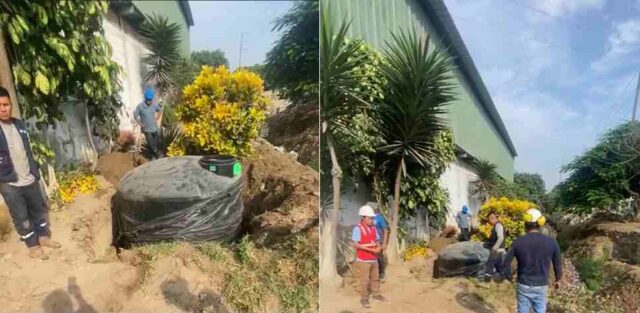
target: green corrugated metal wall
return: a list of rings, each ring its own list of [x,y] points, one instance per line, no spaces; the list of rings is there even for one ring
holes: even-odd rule
[[[419,31],[428,33],[431,39],[438,45],[440,39],[437,34],[431,31],[433,27],[428,20],[421,5],[415,0],[322,0],[327,3],[330,15],[334,24],[339,25],[343,17],[351,21],[350,36],[361,38],[376,48],[385,49],[385,41],[391,41],[391,31],[416,27]],[[450,125],[453,130],[456,144],[476,158],[488,160],[497,165],[499,174],[509,180],[513,180],[514,168],[514,159],[506,144],[501,138],[497,130],[490,121],[486,113],[471,93],[469,87],[460,74],[456,72],[458,83],[458,100],[451,105],[447,115]]]
[[[181,49],[185,57],[190,54],[190,41],[189,28],[185,17],[180,8],[178,1],[142,1],[138,0],[133,2],[134,4],[143,14],[148,15],[156,14],[166,16],[169,20],[169,22],[174,22],[179,24],[181,28],[180,36],[182,44]]]

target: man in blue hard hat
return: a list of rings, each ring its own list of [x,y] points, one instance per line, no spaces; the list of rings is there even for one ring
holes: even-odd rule
[[[159,131],[158,127],[161,109],[158,105],[152,102],[154,97],[154,92],[152,88],[147,88],[144,92],[144,101],[137,106],[134,112],[134,118],[141,127],[141,129],[145,136],[146,141],[150,148],[153,154],[151,158],[153,160],[162,157],[162,153],[158,150],[159,140]]]
[[[456,219],[458,225],[461,231],[461,236],[462,241],[468,241],[470,238],[470,234],[471,216],[468,208],[465,204],[461,210],[462,211],[457,214]]]

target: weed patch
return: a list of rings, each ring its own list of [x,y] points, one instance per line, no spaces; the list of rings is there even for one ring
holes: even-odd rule
[[[577,271],[589,290],[596,292],[600,290],[603,284],[603,277],[602,268],[604,264],[604,260],[600,259],[593,259],[588,257],[580,258],[576,264],[576,269]]]

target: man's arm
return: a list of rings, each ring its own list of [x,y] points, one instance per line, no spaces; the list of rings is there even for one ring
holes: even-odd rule
[[[502,224],[496,224],[495,227],[496,232],[497,236],[497,240],[495,244],[492,249],[493,250],[495,251],[499,249],[504,239],[504,230]]]
[[[515,255],[516,244],[514,241],[514,243],[508,251],[504,261],[501,266],[502,270],[502,273],[504,273],[506,279],[510,281],[513,279],[513,275],[512,271],[511,264]]]
[[[557,282],[561,280],[563,275],[562,270],[562,266],[559,247],[556,241],[554,239],[554,250],[553,254],[552,259],[556,281]]]
[[[364,244],[364,245],[359,243],[361,236],[359,227],[355,227],[352,234],[352,246],[357,249],[367,251],[374,253],[378,253],[380,250],[377,244],[376,243]]]

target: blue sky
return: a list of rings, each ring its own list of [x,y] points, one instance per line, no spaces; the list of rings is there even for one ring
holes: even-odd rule
[[[596,143],[598,138],[608,129],[630,118],[640,65],[640,0],[444,0],[507,127],[518,152],[516,171],[541,173],[549,190],[562,179],[559,168]]]
[[[243,43],[242,65],[249,65],[263,63],[267,53],[281,34],[272,31],[273,21],[287,12],[293,5],[293,1],[189,1],[195,25],[190,29],[191,51],[221,49],[225,54],[232,68],[237,67],[239,61],[240,39],[242,32],[246,32]]]

